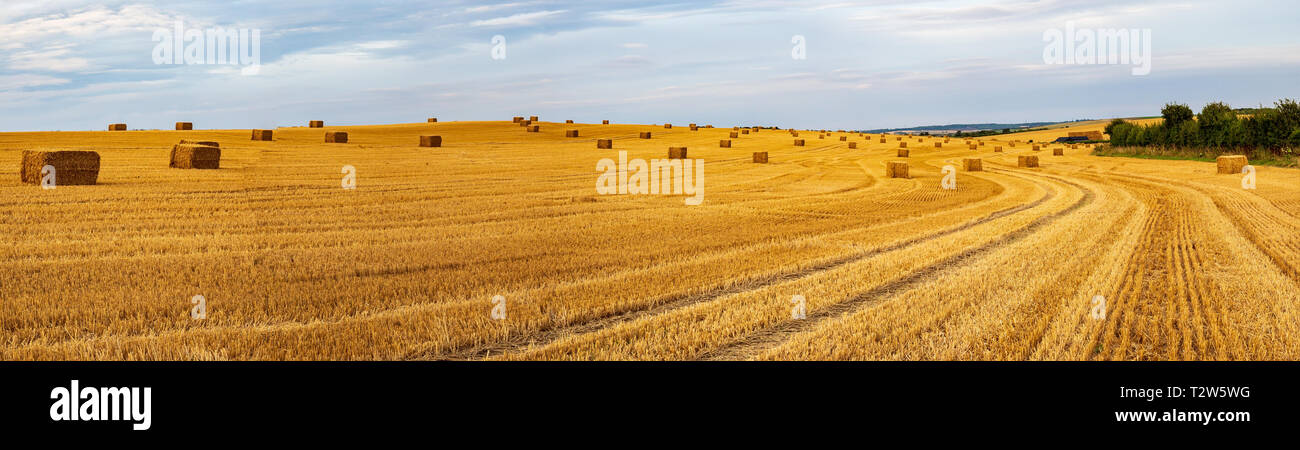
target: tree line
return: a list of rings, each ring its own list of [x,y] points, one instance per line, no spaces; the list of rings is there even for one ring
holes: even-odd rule
[[[1108,124],[1105,131],[1110,137],[1110,145],[1118,147],[1155,147],[1181,149],[1199,148],[1204,149],[1215,149],[1221,152],[1264,150],[1276,154],[1290,153],[1294,148],[1300,148],[1300,104],[1290,98],[1276,101],[1273,108],[1260,108],[1253,110],[1253,114],[1241,116],[1225,103],[1217,102],[1205,105],[1199,114],[1194,114],[1192,109],[1185,104],[1169,103],[1162,108],[1163,122],[1144,126],[1117,119]]]

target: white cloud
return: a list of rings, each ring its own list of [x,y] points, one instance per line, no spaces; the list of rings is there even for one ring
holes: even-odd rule
[[[553,11],[541,11],[528,13],[524,13],[503,17],[481,20],[477,20],[470,23],[471,26],[480,27],[515,26],[524,26],[535,25],[541,20],[568,12],[565,10],[557,10]]]

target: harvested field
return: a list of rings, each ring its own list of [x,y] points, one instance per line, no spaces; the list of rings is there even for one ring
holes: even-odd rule
[[[1081,148],[1030,169],[1031,148],[991,139],[992,152],[923,146],[904,163],[889,140],[793,146],[787,133],[757,133],[738,144],[754,157],[713,144],[729,138],[729,128],[668,131],[657,140],[636,139],[645,125],[581,126],[583,139],[567,138],[559,127],[528,135],[504,121],[350,127],[355,145],[326,145],[319,129],[289,127],[276,130],[275,141],[247,140],[248,130],[202,130],[184,134],[192,147],[221,142],[220,170],[169,170],[169,149],[178,145],[175,131],[0,133],[0,214],[4,229],[0,268],[6,298],[0,304],[0,359],[177,360],[245,359],[762,360],[1157,360],[1300,359],[1299,170],[1258,166],[1258,190],[1243,190],[1237,162],[1221,176],[1216,163],[1093,157]],[[699,206],[683,206],[682,195],[597,195],[595,165],[602,159],[661,160],[669,142],[705,163],[707,193]],[[96,151],[100,156],[96,185],[46,191],[32,185],[23,150]],[[355,191],[339,189],[339,168],[351,164],[365,178]],[[960,190],[941,190],[942,166],[960,164]],[[451,145],[438,152],[416,147],[434,127]],[[188,315],[193,295],[206,296],[209,318],[197,322]],[[492,320],[490,299],[499,294],[509,301],[509,319]],[[807,318],[792,319],[789,300],[796,294],[807,298]],[[1106,298],[1107,314],[1092,315],[1094,296]],[[777,161],[762,165],[757,154],[774,152]]]

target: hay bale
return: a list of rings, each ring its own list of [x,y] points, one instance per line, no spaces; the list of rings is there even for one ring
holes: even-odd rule
[[[521,127],[527,127],[532,125],[532,121],[528,120],[524,120],[519,122],[518,122]]]
[[[420,136],[419,147],[441,147],[442,143],[442,136],[431,136]]]
[[[819,135],[819,139],[825,139],[825,135]]]
[[[768,152],[753,152],[753,163],[761,163],[765,164],[769,162],[768,156]]]
[[[907,162],[889,161],[886,164],[886,169],[885,176],[888,178],[910,178],[909,170],[909,166]]]
[[[687,147],[670,147],[668,159],[687,159]]]
[[[849,142],[848,144],[848,148],[851,149],[856,149],[857,147],[857,142]]]
[[[791,134],[792,136],[797,137],[799,136],[799,132],[797,131],[793,131],[792,129]]]
[[[513,123],[519,123],[523,121],[525,119],[521,116],[516,116],[512,118]]]
[[[1032,147],[1032,151],[1041,151],[1041,149],[1039,145],[1035,145]]]
[[[672,127],[672,125],[670,124],[665,124],[664,127],[666,129],[671,129]]]
[[[978,145],[981,146],[985,146],[985,141],[979,141]]]
[[[437,123],[438,121],[438,119],[436,118],[429,118],[427,122],[430,123]]]
[[[195,141],[183,139],[179,141],[178,145],[194,145],[203,146],[218,147],[221,145],[215,141]]]
[[[904,149],[908,148],[907,142],[900,142],[899,144],[899,148]]]
[[[322,128],[324,127],[324,123],[323,121],[315,120],[311,120],[313,121],[309,121],[309,128]]]
[[[1217,168],[1217,174],[1240,174],[1242,170],[1248,163],[1248,158],[1243,155],[1223,155],[1216,158]]]
[[[125,124],[110,124],[108,127],[108,131],[126,131],[127,129],[127,125]]]
[[[690,131],[698,131],[699,127],[694,125],[693,125],[689,127]]]
[[[219,169],[220,165],[221,149],[216,145],[200,145],[187,143],[183,142],[174,146],[171,151],[169,168],[182,169]]]
[[[903,139],[903,137],[899,136],[901,137],[896,137],[896,141],[902,141]]]
[[[897,150],[897,156],[900,157],[905,157],[903,158],[909,157],[911,151],[905,148],[901,148]]]
[[[942,148],[943,144],[944,143],[939,142],[936,142],[935,144],[935,148]]]
[[[193,124],[190,122],[175,122],[175,130],[180,131],[186,131],[193,130]]]
[[[566,124],[573,124],[574,122],[575,121],[570,119],[565,121]]]
[[[732,146],[732,141],[729,139],[723,139],[725,140],[720,140],[719,147],[722,148],[731,148]]]
[[[883,137],[880,139],[880,143],[883,144],[887,143],[887,139]]]
[[[526,128],[527,133],[528,132],[533,132],[535,133],[540,131],[540,126],[536,125],[533,125]]]
[[[729,137],[734,139],[739,137],[739,133],[737,132],[730,132],[729,135]]]
[[[750,134],[750,130],[748,129],[744,129],[739,131],[743,134],[747,135]]]
[[[963,158],[963,169],[966,171],[982,171],[982,159],[976,158]]]
[[[993,151],[996,152],[1003,152],[1003,147],[1001,146],[995,146]]]
[[[1023,155],[1018,157],[1018,167],[1039,167],[1038,157],[1035,155]]]
[[[597,149],[612,149],[613,147],[611,139],[597,139]]]
[[[539,121],[538,116],[530,116],[528,120],[530,122],[535,122]]]
[[[970,144],[969,147],[970,150],[976,150],[978,149],[978,145],[974,144]]]
[[[805,146],[805,140],[803,139],[796,139],[792,142],[794,146]]]
[[[1064,154],[1064,149],[1062,148],[1055,148],[1057,149],[1053,149],[1053,155],[1056,156],[1063,156]]]
[[[340,131],[331,131],[325,133],[325,143],[348,143],[348,132]]]
[[[1016,146],[1016,142],[1014,141],[1013,141],[1008,144],[1010,146],[1008,147],[1014,148]]]
[[[565,130],[565,137],[571,138],[575,138],[579,137],[579,130],[573,129],[569,130]]]
[[[23,183],[40,185],[43,178],[41,172],[46,165],[54,166],[55,170],[54,186],[83,185],[94,185],[97,181],[100,164],[100,158],[98,153],[90,151],[40,151],[24,150],[22,156],[22,160],[20,168],[20,177]]]
[[[273,130],[252,130],[252,140],[257,141],[271,141],[273,136]]]
[[[608,125],[609,124],[609,120],[602,120],[602,124],[604,125]]]
[[[846,141],[847,141],[847,136],[840,136],[839,140],[843,142]]]
[[[653,137],[652,136],[651,132],[640,132],[639,134],[639,138],[642,139],[650,139]]]

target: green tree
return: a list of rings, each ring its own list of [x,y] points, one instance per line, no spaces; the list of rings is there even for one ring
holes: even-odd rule
[[[1171,129],[1176,129],[1182,123],[1188,121],[1193,120],[1194,114],[1190,107],[1184,104],[1170,103],[1163,107],[1161,111],[1166,125]]]
[[[1122,119],[1114,119],[1105,127],[1104,132],[1107,135],[1111,135],[1113,140],[1114,130],[1117,126],[1123,124],[1128,123]]]

